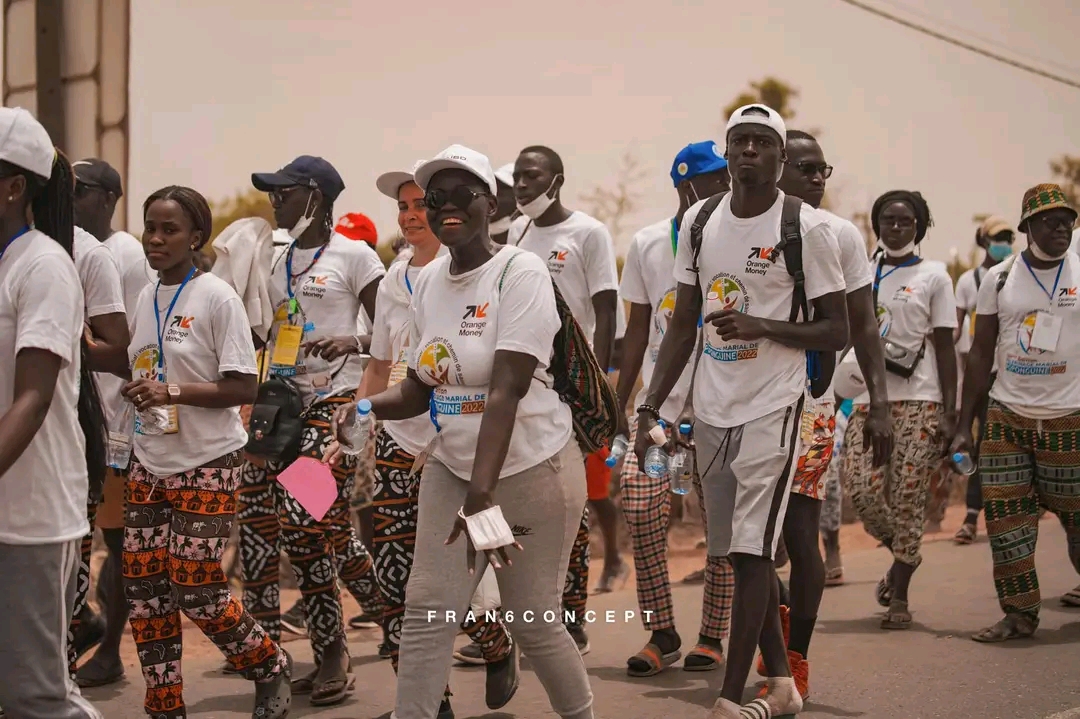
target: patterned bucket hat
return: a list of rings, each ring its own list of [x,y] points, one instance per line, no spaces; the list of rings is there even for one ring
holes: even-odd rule
[[[1027,222],[1032,216],[1051,210],[1061,208],[1069,210],[1075,217],[1078,213],[1069,202],[1059,185],[1055,184],[1040,184],[1026,191],[1023,198],[1021,219],[1018,225],[1019,231],[1026,232]]]

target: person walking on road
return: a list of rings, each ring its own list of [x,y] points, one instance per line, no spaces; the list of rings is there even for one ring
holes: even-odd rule
[[[1039,625],[1041,595],[1034,559],[1041,506],[1056,514],[1066,531],[1069,559],[1080,573],[1080,462],[1076,459],[1080,444],[1080,310],[1075,289],[1080,282],[1080,257],[1069,251],[1070,234],[1078,214],[1058,185],[1044,184],[1028,189],[1023,198],[1019,231],[1028,235],[1026,250],[990,269],[980,287],[976,313],[976,331],[966,371],[959,427],[952,449],[957,452],[975,453],[971,426],[984,395],[989,394],[986,428],[979,444],[983,499],[994,567],[994,583],[1004,618],[972,636],[975,642],[992,643],[1032,636]],[[1061,600],[1070,607],[1080,604],[1075,589]],[[992,387],[989,380],[995,362],[998,372]]]

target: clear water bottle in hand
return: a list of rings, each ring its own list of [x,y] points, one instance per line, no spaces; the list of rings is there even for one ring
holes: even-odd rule
[[[349,456],[355,456],[359,454],[365,449],[370,436],[372,424],[374,420],[371,414],[372,406],[368,399],[361,399],[356,404],[354,421],[342,429],[343,436],[349,444],[342,444],[342,451]]]
[[[646,452],[643,470],[648,477],[655,479],[663,478],[669,471],[669,457],[664,448],[667,439],[664,430],[665,424],[661,421],[650,430],[649,436],[653,443]]]
[[[134,418],[135,414],[134,405],[129,402],[123,402],[119,415],[115,420],[115,428],[109,428],[108,434],[106,463],[108,467],[119,471],[126,470],[130,462],[134,427]]]
[[[976,469],[976,464],[968,452],[958,452],[952,455],[952,462],[957,472],[967,476],[973,475]]]
[[[693,487],[690,450],[685,445],[692,429],[690,423],[683,423],[678,427],[683,443],[677,445],[675,451],[670,460],[669,467],[669,477],[671,492],[678,495],[688,495]]]
[[[625,435],[619,434],[612,441],[609,455],[605,461],[606,466],[610,468],[615,467],[618,463],[627,453],[629,446],[629,440]]]

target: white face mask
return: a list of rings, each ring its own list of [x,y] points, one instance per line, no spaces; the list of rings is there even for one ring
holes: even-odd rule
[[[313,222],[315,209],[314,202],[314,195],[312,191],[309,195],[309,199],[306,207],[304,216],[301,217],[294,226],[287,231],[290,237],[294,240],[298,240]]]
[[[524,215],[534,220],[543,215],[555,202],[555,198],[553,195],[549,196],[559,176],[557,175],[547,190],[539,196],[525,205],[518,203],[516,208]]]
[[[489,222],[489,234],[494,235],[500,235],[508,232],[512,224],[511,217],[509,216]]]
[[[913,241],[898,249],[890,249],[883,243],[879,243],[879,245],[885,254],[886,256],[895,258],[905,256],[914,252],[917,244]]]
[[[1068,249],[1064,252],[1056,256],[1050,255],[1041,250],[1035,242],[1031,241],[1029,243],[1029,249],[1034,257],[1040,261],[1049,262],[1057,261],[1062,259],[1068,254]]]

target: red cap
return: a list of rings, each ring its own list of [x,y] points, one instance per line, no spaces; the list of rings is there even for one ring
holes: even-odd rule
[[[341,217],[334,231],[349,239],[368,242],[373,247],[377,245],[378,235],[375,225],[367,216],[361,213],[350,213]]]

